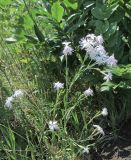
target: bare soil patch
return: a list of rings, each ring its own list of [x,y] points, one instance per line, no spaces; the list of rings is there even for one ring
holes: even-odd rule
[[[121,131],[121,137],[123,137],[119,139],[109,146],[105,147],[105,148],[101,154],[102,155],[98,155],[94,156],[94,160],[131,160],[131,118],[123,127]]]

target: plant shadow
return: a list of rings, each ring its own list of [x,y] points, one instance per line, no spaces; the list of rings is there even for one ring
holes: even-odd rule
[[[113,143],[111,143],[104,147],[103,152],[99,154],[100,153],[95,153],[93,157],[93,160],[131,160],[131,118],[123,127],[121,131],[121,135],[119,136],[123,137],[118,139]]]

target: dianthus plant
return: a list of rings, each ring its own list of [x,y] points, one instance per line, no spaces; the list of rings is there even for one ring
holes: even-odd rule
[[[39,99],[33,103],[26,105],[24,100],[22,103],[21,111],[24,113],[18,118],[23,118],[25,123],[25,119],[40,137],[36,140],[40,143],[38,148],[45,144],[46,152],[48,152],[48,158],[56,156],[56,150],[60,155],[58,156],[62,158],[65,156],[73,156],[66,159],[72,159],[74,154],[90,154],[90,150],[94,148],[97,141],[98,140],[106,135],[105,129],[103,127],[103,122],[106,123],[106,118],[108,115],[108,106],[96,106],[95,99],[98,92],[93,84],[88,81],[88,73],[93,74],[92,70],[98,71],[101,75],[103,81],[109,81],[113,79],[113,74],[109,71],[107,73],[101,70],[101,68],[106,68],[109,70],[117,65],[117,61],[112,53],[110,56],[106,51],[104,47],[104,41],[101,35],[97,36],[93,34],[89,34],[80,40],[78,47],[72,47],[73,43],[67,41],[62,43],[62,57],[64,57],[61,63],[64,61],[65,63],[65,72],[64,77],[55,79],[52,83],[52,93],[54,96],[53,102],[48,100],[47,101],[46,93],[40,97],[45,97],[43,98],[38,98],[33,92],[33,96],[27,95],[23,96],[23,93],[21,89],[18,90],[12,98],[8,97],[5,103],[8,109],[12,109],[15,102],[14,100],[28,97]],[[68,64],[68,60],[69,60],[71,56],[77,56],[79,60],[79,66],[75,69],[75,73],[72,73]],[[87,79],[85,82],[83,79],[83,75],[87,75]],[[16,110],[19,106],[17,104]],[[32,106],[34,103],[34,109]],[[28,92],[23,92],[26,94]],[[42,151],[43,147],[40,151]]]
[[[89,154],[91,149],[94,147],[96,143],[99,138],[105,136],[105,132],[101,125],[102,120],[108,116],[108,110],[103,103],[103,109],[99,108],[95,109],[95,104],[93,104],[93,100],[97,93],[94,93],[94,86],[89,83],[85,84],[81,84],[82,76],[84,74],[90,72],[93,74],[92,70],[96,70],[100,72],[101,76],[103,77],[103,81],[110,81],[113,77],[111,72],[104,72],[99,68],[106,68],[109,70],[117,65],[117,61],[112,53],[110,56],[106,51],[104,47],[104,41],[101,35],[97,36],[93,34],[88,34],[86,37],[81,39],[79,43],[79,47],[72,47],[71,42],[63,42],[63,54],[65,61],[65,81],[57,82],[54,83],[54,88],[57,92],[56,101],[54,108],[52,126],[49,126],[53,132],[52,134],[56,134],[56,133],[61,135],[61,142],[62,146],[66,146],[67,148],[69,142],[77,148],[78,153],[82,154],[84,153]],[[68,59],[73,55],[77,55],[80,60],[80,65],[78,69],[76,69],[76,73],[72,76],[70,72],[70,69],[68,65]],[[81,55],[82,50],[84,50],[84,56]],[[78,80],[80,82],[78,86],[77,85]],[[64,142],[66,137],[67,142],[68,143]]]

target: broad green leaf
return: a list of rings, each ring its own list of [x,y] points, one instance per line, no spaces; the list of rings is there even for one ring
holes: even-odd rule
[[[117,29],[117,22],[116,22],[109,24],[109,28],[105,34],[104,33],[104,38],[107,39],[109,39],[111,35],[113,35]]]
[[[75,31],[80,27],[85,24],[85,21],[82,21],[74,25],[68,29],[68,33],[74,32]]]
[[[68,1],[70,0],[64,0],[64,5],[65,3],[66,7],[74,9],[74,10],[77,9],[78,5],[78,3],[77,2],[73,3]]]
[[[26,59],[21,59],[20,61],[23,63],[28,63],[30,59],[28,58]]]
[[[110,7],[106,5],[101,5],[101,7],[97,6],[91,10],[92,15],[96,18],[100,20],[105,20],[109,19],[112,14],[116,9],[118,6],[119,5],[111,6]]]
[[[13,1],[11,0],[0,0],[0,6],[4,6],[8,5]]]
[[[64,9],[59,2],[55,2],[55,4],[54,2],[51,8],[52,17],[58,21],[59,23],[61,21],[64,13]]]
[[[117,67],[113,69],[112,72],[114,74],[118,76],[122,76],[126,71],[126,68],[122,67]]]
[[[24,27],[27,29],[32,29],[34,24],[32,20],[29,15],[26,15],[24,18]]]
[[[108,91],[110,91],[110,87],[108,86],[102,86],[101,88],[101,92]]]
[[[102,34],[106,32],[109,28],[109,22],[107,20],[105,21],[96,20],[95,24],[96,28],[96,33],[98,34]]]
[[[120,61],[122,58],[123,60],[124,49],[124,45],[122,43],[121,45],[117,45],[115,48],[114,53],[117,60]]]
[[[131,20],[129,19],[125,19],[127,18],[123,19],[123,26],[129,33],[129,37],[131,34],[131,28],[130,30],[131,26]],[[130,43],[131,43],[131,42],[130,41]]]
[[[125,79],[131,80],[131,65],[122,65],[124,66],[117,67],[112,70],[112,73],[115,75]]]
[[[121,39],[120,34],[118,30],[115,34],[111,35],[111,36],[108,40],[108,47],[112,47],[116,45],[118,45],[118,41],[120,37]]]
[[[121,21],[125,14],[125,13],[124,9],[119,7],[111,16],[109,21],[112,23],[113,22],[117,22],[117,23]]]
[[[111,15],[111,9],[107,8],[107,6],[103,6],[101,7],[97,7],[93,8],[91,12],[94,17],[100,20],[104,20],[109,18]]]
[[[111,82],[105,82],[101,85],[101,89],[102,93],[104,91],[111,91],[109,90],[113,88],[115,84]]]
[[[35,23],[34,27],[35,33],[40,42],[44,42],[45,39],[43,34],[37,25]]]

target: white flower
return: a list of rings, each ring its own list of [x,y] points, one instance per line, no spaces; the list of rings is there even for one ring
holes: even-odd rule
[[[90,40],[95,41],[96,37],[95,34],[89,34],[85,37]]]
[[[100,64],[105,64],[106,62],[107,56],[103,54],[98,54],[97,56],[96,54],[95,61],[98,63],[96,64],[102,65]]]
[[[101,45],[95,47],[96,54],[105,55],[106,55],[106,53],[105,48]]]
[[[63,53],[65,56],[70,55],[72,55],[73,50],[71,46],[70,45],[71,42],[63,42],[64,47],[63,52]]]
[[[54,83],[54,89],[58,90],[57,91],[63,88],[64,88],[64,83],[56,82],[58,83]]]
[[[86,51],[89,56],[91,60],[96,60],[97,54],[96,50],[92,47],[93,48],[89,48],[87,52],[87,49]]]
[[[86,49],[89,44],[88,43],[86,39],[87,38],[82,38],[79,43],[81,48],[82,49]]]
[[[84,90],[84,95],[87,96],[93,96],[93,90],[89,87],[85,92]]]
[[[6,99],[5,106],[9,108],[13,107],[12,106],[12,103],[14,99],[12,95],[11,97],[9,97]]]
[[[108,111],[107,108],[103,108],[101,113],[104,117],[108,115]]]
[[[97,44],[96,38],[95,34],[88,34],[86,37],[87,41],[93,46],[96,46]]]
[[[109,73],[105,75],[103,79],[107,81],[107,82],[111,80],[112,80],[112,73],[111,72],[107,72]]]
[[[88,52],[92,50],[92,47],[96,46],[96,42],[97,44],[96,40],[96,36],[93,34],[88,34],[87,36],[81,39],[79,43],[80,43],[81,50],[82,49],[84,49]]]
[[[111,66],[116,66],[117,65],[117,61],[114,56],[114,55],[110,56],[106,61],[107,65],[113,67]]]
[[[85,153],[89,154],[89,147],[87,146],[83,149],[83,153]]]
[[[101,45],[96,46],[94,49],[94,53],[96,54],[92,54],[91,52],[90,57],[90,58],[94,60],[99,64],[103,64],[106,63],[107,57],[108,57],[104,47]],[[92,55],[93,55],[93,56],[92,57]]]
[[[84,49],[89,56],[90,59],[96,61],[98,65],[99,63],[99,65],[106,64],[108,66],[115,66],[117,65],[117,61],[114,56],[115,55],[109,56],[107,54],[107,52],[106,52],[104,47],[103,46],[104,39],[103,39],[102,35],[96,36],[93,34],[88,34],[87,36],[81,39],[79,43],[80,43],[81,50],[82,49]]]
[[[93,50],[93,48],[90,43],[86,38],[82,38],[79,43],[80,43],[80,45],[81,49],[85,49],[86,51],[90,51],[92,48]]]
[[[95,127],[98,132],[99,133],[103,135],[104,137],[105,134],[102,128],[98,125],[93,125],[93,127]]]
[[[103,35],[100,35],[96,37],[96,41],[97,41],[99,45],[102,45],[104,41],[103,37],[101,36]]]
[[[58,121],[49,121],[48,125],[50,130],[52,131],[60,129],[59,128],[57,122]]]
[[[18,90],[16,90],[13,95],[13,97],[20,97],[24,96],[24,92],[20,89]]]

